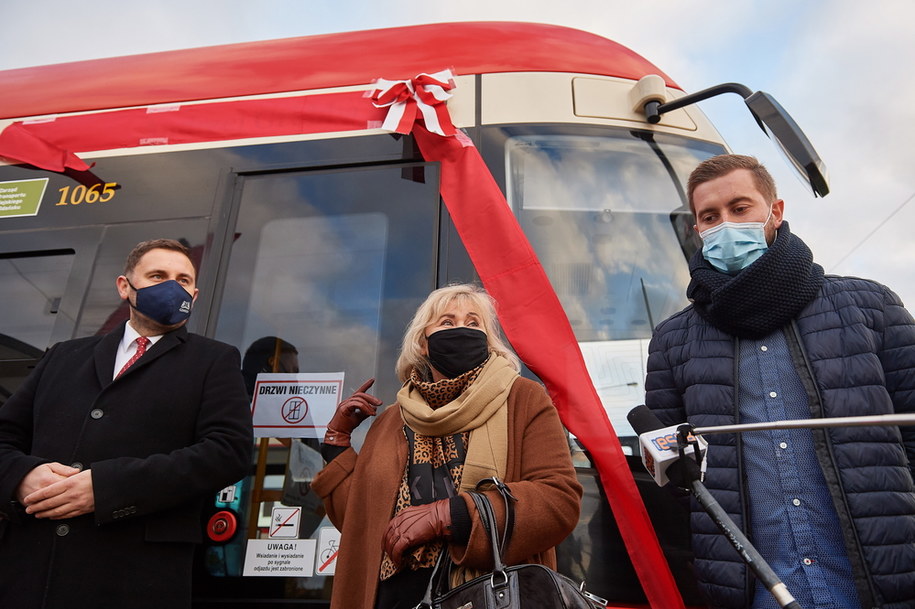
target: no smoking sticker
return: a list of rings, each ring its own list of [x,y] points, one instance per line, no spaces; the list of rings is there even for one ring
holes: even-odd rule
[[[270,539],[298,539],[299,525],[301,514],[301,508],[295,507],[274,507],[272,511],[272,516],[270,529],[268,535]]]

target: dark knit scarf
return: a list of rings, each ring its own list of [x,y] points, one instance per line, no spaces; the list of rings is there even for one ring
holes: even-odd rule
[[[823,281],[824,272],[821,266],[814,263],[811,251],[802,240],[791,233],[787,222],[783,222],[778,230],[777,237],[764,254],[750,266],[733,276],[718,271],[703,258],[701,249],[694,254],[690,262],[691,281],[686,292],[698,314],[712,325],[728,334],[741,338],[756,339],[764,337],[787,324],[818,294]]]

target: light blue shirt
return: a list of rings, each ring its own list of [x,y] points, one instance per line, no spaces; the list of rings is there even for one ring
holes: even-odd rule
[[[848,609],[861,607],[857,594],[839,520],[815,452],[813,434],[810,428],[747,432],[742,434],[744,467],[747,483],[749,507],[750,540],[804,609]],[[786,338],[780,330],[762,340],[741,340],[739,372],[739,401],[740,423],[747,423],[810,418],[809,400],[801,380],[793,365]],[[779,609],[779,605],[758,579],[752,609]]]

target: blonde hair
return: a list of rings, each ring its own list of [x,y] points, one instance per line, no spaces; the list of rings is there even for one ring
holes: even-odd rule
[[[422,354],[427,345],[425,329],[439,318],[453,303],[467,304],[479,315],[488,339],[489,350],[507,359],[516,370],[520,372],[521,362],[504,341],[496,313],[496,302],[483,288],[473,284],[455,284],[438,289],[432,292],[418,309],[408,326],[404,336],[400,355],[396,363],[395,371],[399,380],[404,383],[409,377],[412,369],[416,369],[422,378],[428,378],[431,374],[429,360]]]

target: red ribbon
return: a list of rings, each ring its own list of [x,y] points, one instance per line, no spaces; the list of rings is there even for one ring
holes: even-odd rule
[[[93,165],[88,164],[71,152],[41,138],[22,123],[13,123],[0,132],[0,156],[12,162],[24,163],[42,169],[64,174],[87,186],[105,183],[101,179],[94,175],[90,170]]]
[[[401,134],[409,134],[421,113],[426,128],[430,131],[445,136],[453,136],[456,131],[444,102],[452,95],[448,92],[454,88],[453,75],[449,69],[433,74],[420,74],[407,81],[391,81],[384,79],[376,79],[374,92],[371,97],[375,106],[379,108],[388,108],[388,112],[382,128]]]

